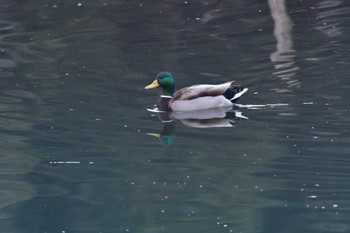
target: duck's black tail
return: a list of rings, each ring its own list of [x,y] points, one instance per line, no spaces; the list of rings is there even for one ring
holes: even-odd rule
[[[249,89],[247,88],[243,88],[243,86],[235,85],[231,85],[225,92],[223,95],[233,103],[234,103]]]

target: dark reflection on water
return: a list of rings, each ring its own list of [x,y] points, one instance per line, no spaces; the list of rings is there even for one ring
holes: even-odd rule
[[[349,4],[344,0],[320,1],[222,1],[141,2],[135,1],[1,1],[0,6],[0,126],[1,130],[0,179],[0,225],[3,232],[289,232],[349,232],[349,155],[348,148],[350,119],[348,115],[349,79]],[[250,89],[242,98],[240,112],[249,119],[239,120],[230,128],[192,128],[179,120],[167,126],[145,108],[154,103],[159,92],[142,90],[161,69],[174,72],[178,88],[198,83],[219,83],[233,79]],[[168,146],[161,146],[157,139],[146,133],[166,133]]]

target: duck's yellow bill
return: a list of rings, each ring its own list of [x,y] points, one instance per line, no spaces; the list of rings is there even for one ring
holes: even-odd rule
[[[154,80],[151,84],[145,87],[144,89],[150,89],[158,87],[159,85],[157,80]]]

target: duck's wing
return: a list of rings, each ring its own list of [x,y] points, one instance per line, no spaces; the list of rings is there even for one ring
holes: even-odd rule
[[[206,84],[195,85],[188,87],[183,88],[175,92],[172,101],[173,102],[177,100],[191,100],[199,97],[210,96],[218,96],[224,94],[225,92],[231,85],[234,81],[230,81],[225,83],[216,85],[212,85]]]

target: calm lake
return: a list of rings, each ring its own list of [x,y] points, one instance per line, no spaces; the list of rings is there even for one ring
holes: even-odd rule
[[[36,1],[4,0],[0,3],[0,217],[1,233],[115,233],[124,232],[147,233],[203,233],[207,232],[230,233],[297,233],[350,232],[350,136],[349,132],[350,68],[350,2],[346,0],[207,0],[167,1],[59,0]],[[203,122],[192,116],[187,121],[178,116],[147,111],[156,101],[162,90],[157,89],[144,90],[160,71],[169,71],[175,76],[177,88],[198,84],[217,84],[232,80],[250,90],[242,96],[235,108],[227,113],[225,120],[230,119],[233,127],[208,127],[208,121]],[[201,117],[212,113],[200,112]]]

